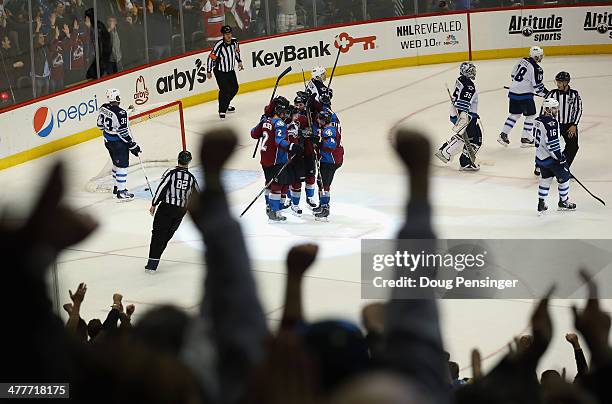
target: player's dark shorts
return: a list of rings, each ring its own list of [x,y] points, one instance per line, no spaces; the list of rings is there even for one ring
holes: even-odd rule
[[[342,164],[320,163],[321,180],[324,186],[328,186],[332,184],[335,173],[336,170],[341,167]]]
[[[119,168],[125,168],[129,167],[129,149],[128,144],[124,142],[119,140],[120,141],[105,141],[105,146],[107,149],[114,165]]]
[[[266,183],[270,181],[278,174],[277,183],[283,185],[288,185],[294,183],[294,174],[290,164],[281,172],[280,172],[284,164],[275,164],[277,165],[267,167],[263,167],[264,174]]]
[[[557,162],[559,161],[555,160],[552,163],[544,165],[536,162],[536,166],[540,167],[540,173],[541,177],[545,179],[553,177],[556,177],[558,182],[562,183],[570,180],[570,173],[566,168]]]
[[[306,155],[303,157],[304,163],[305,176],[315,176],[316,174],[316,162],[314,154],[312,155]]]
[[[292,170],[294,177],[294,182],[300,182],[304,181],[305,177],[305,164],[304,157],[302,156],[294,156],[290,165],[291,165]]]
[[[518,100],[510,98],[509,101],[509,110],[510,114],[521,114],[527,116],[536,115],[536,106],[533,98],[521,100]]]

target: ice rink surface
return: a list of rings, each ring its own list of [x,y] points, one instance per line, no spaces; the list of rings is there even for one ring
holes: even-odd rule
[[[357,321],[365,301],[360,299],[360,238],[392,238],[401,224],[407,186],[406,176],[389,143],[389,129],[401,124],[422,128],[431,138],[434,149],[450,135],[449,104],[444,84],[454,85],[459,63],[451,63],[334,77],[334,109],[341,121],[346,160],[333,181],[330,223],[315,222],[307,213],[302,219],[290,216],[286,224],[267,224],[263,198],[240,220],[253,261],[253,268],[263,305],[272,327],[280,320],[285,279],[284,257],[291,245],[312,240],[321,246],[319,259],[307,275],[304,294],[305,313],[310,320],[340,316]],[[152,221],[142,173],[130,174],[127,185],[139,197],[131,203],[118,203],[107,194],[86,193],[83,185],[105,165],[108,156],[100,138],[0,172],[1,206],[10,206],[11,215],[24,216],[51,163],[59,158],[66,162],[69,184],[66,201],[98,218],[101,228],[86,241],[61,255],[58,261],[60,297],[68,302],[68,291],[84,281],[89,285],[82,315],[87,319],[106,316],[113,292],[122,292],[126,303],[135,303],[139,314],[158,304],[169,303],[196,312],[205,268],[198,233],[187,217],[167,249],[156,275],[144,274]],[[478,155],[484,163],[479,173],[459,173],[457,161],[445,167],[432,156],[434,224],[439,238],[612,238],[612,214],[576,185],[571,183],[570,199],[579,205],[576,213],[551,211],[544,217],[537,217],[537,179],[533,175],[534,148],[519,148],[521,124],[510,135],[511,145],[506,150],[495,141],[508,112],[506,90],[514,60],[478,61],[476,83],[480,99],[479,110],[484,126],[483,145]],[[580,150],[572,168],[575,175],[604,200],[612,201],[612,173],[609,157],[612,146],[612,110],[609,100],[612,93],[612,56],[546,57],[543,62],[547,88],[554,87],[553,76],[562,69],[572,73],[571,85],[582,93],[584,112],[579,128]],[[533,302],[529,300],[440,301],[445,344],[453,359],[463,368],[469,365],[469,349],[479,346],[488,368],[496,363],[511,338],[525,331]],[[257,123],[264,105],[269,100],[270,89],[240,95],[233,103],[239,111],[225,121],[240,133],[240,145],[225,172],[231,203],[237,216],[264,184],[258,160],[250,158],[254,145],[248,130]],[[571,376],[575,371],[572,349],[562,336],[571,330],[570,300],[554,300],[551,305],[556,334],[540,368],[566,368]],[[215,102],[185,109],[188,148],[197,152],[202,131],[218,124]],[[176,120],[168,116],[137,130],[171,137],[176,131]],[[292,100],[301,83],[280,87],[278,93]],[[554,208],[557,192],[553,183],[548,202]],[[149,179],[161,175],[162,168],[148,170]],[[577,268],[558,268],[565,273]]]

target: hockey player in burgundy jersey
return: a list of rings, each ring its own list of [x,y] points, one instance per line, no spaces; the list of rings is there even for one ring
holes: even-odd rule
[[[281,194],[283,186],[293,183],[294,176],[290,163],[285,168],[285,164],[289,162],[289,153],[300,156],[303,151],[302,147],[297,143],[290,143],[287,138],[287,127],[284,121],[287,117],[289,112],[289,102],[286,98],[279,96],[274,99],[274,110],[272,118],[266,117],[260,124],[262,129],[260,133],[256,127],[251,132],[251,136],[256,139],[261,137],[260,162],[264,172],[266,184],[274,179],[266,193],[267,213],[270,220],[277,222],[287,220],[280,212],[281,208]]]

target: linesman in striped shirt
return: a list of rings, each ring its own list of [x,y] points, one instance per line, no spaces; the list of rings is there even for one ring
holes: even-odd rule
[[[563,152],[567,161],[568,167],[570,167],[579,149],[578,140],[578,125],[582,115],[582,101],[578,91],[569,87],[570,79],[570,73],[561,70],[555,77],[557,88],[552,90],[547,96],[547,98],[555,98],[559,103],[559,108],[557,118],[560,125],[561,134],[565,141],[565,147]]]
[[[215,43],[209,56],[207,62],[207,75],[208,79],[212,79],[212,73],[214,73],[219,89],[218,99],[219,107],[219,115],[220,119],[225,119],[226,113],[235,111],[235,107],[231,106],[230,103],[238,91],[239,87],[235,71],[236,63],[239,70],[244,70],[241,58],[239,45],[237,39],[232,37],[232,29],[229,25],[225,25],[220,29],[224,37]]]
[[[190,151],[181,151],[178,156],[178,164],[175,168],[167,170],[163,175],[152,202],[150,212],[154,217],[148,262],[144,269],[146,273],[155,273],[159,263],[160,258],[168,243],[178,228],[186,212],[189,199],[192,193],[198,190],[198,184],[193,174],[187,170],[192,158]]]

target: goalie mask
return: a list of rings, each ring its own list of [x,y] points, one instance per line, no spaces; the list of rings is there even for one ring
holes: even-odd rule
[[[476,76],[476,66],[471,62],[463,62],[460,66],[460,74],[472,80],[474,80]]]

